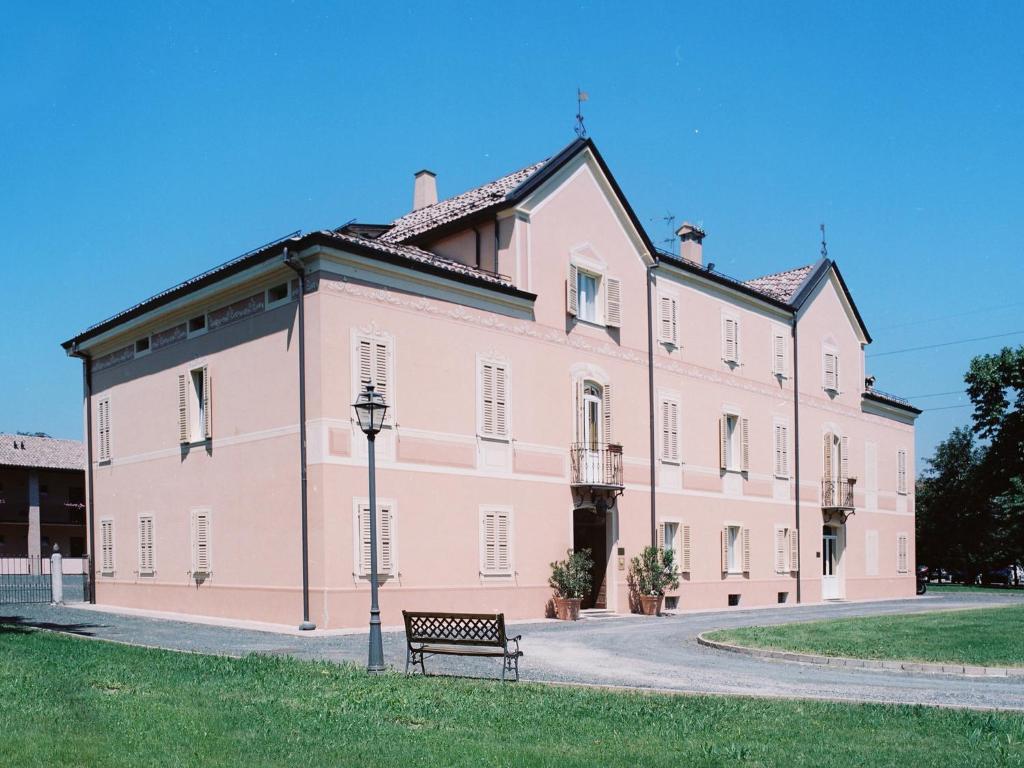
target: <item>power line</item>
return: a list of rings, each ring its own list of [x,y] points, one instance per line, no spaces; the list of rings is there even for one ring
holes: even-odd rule
[[[961,344],[987,340],[1022,334],[1024,330],[973,338],[920,346],[885,352],[876,353],[866,355],[866,357],[876,357],[887,356],[931,349]]]
[[[970,316],[1024,305],[1024,301],[987,307],[970,311],[950,314],[928,318],[909,321],[881,327],[874,330],[878,331],[895,329],[944,320]]]
[[[969,404],[962,404],[958,405],[946,406],[931,408],[923,409],[927,412],[937,411],[969,407],[973,407],[973,403]]]
[[[965,394],[965,389],[945,392],[924,394],[908,395],[907,398],[913,400],[957,394]]]

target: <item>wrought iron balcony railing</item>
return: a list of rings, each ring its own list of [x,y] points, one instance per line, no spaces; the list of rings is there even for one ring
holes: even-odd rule
[[[856,478],[846,478],[838,480],[822,479],[822,507],[826,509],[854,509],[854,487],[856,483]]]
[[[575,486],[596,486],[618,488],[623,488],[622,457],[622,446],[615,444],[602,444],[596,447],[585,444],[575,444],[570,447],[571,469],[571,483]]]

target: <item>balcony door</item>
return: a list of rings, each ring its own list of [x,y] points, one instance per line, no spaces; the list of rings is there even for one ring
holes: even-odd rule
[[[840,573],[842,552],[842,542],[841,529],[835,526],[825,525],[822,530],[822,600],[832,600],[843,599],[843,586]]]
[[[601,386],[589,381],[584,384],[582,404],[583,410],[581,422],[583,428],[582,441],[584,449],[582,466],[585,482],[598,484],[601,479],[601,449],[604,443],[603,426],[603,394]]]

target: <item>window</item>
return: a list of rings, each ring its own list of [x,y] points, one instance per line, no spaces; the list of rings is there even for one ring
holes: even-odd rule
[[[499,362],[488,360],[479,360],[479,426],[480,434],[487,437],[503,439],[508,437],[508,381],[507,366]]]
[[[187,327],[187,333],[189,337],[199,335],[205,332],[207,328],[207,319],[205,314],[202,314],[189,319]]]
[[[138,532],[139,540],[139,555],[138,570],[140,575],[149,576],[155,574],[154,561],[154,542],[153,519],[152,515],[140,515]]]
[[[908,494],[907,471],[907,451],[904,449],[899,449],[897,455],[897,494],[904,495]]]
[[[740,360],[740,324],[737,318],[730,316],[723,316],[722,323],[722,357],[725,362],[734,365],[738,365]]]
[[[774,423],[774,471],[775,477],[782,479],[789,479],[788,425],[780,423]]]
[[[839,385],[840,378],[839,369],[839,354],[834,350],[826,350],[824,353],[823,366],[823,386],[825,390],[831,393],[839,393],[840,390]]]
[[[112,576],[114,572],[114,522],[110,518],[101,520],[101,537],[101,574],[107,576]]]
[[[908,573],[909,569],[908,562],[908,538],[907,534],[898,534],[897,539],[897,572],[901,574]]]
[[[668,399],[663,399],[661,404],[662,420],[662,461],[674,463],[680,463],[679,430],[679,402]]]
[[[583,321],[617,327],[621,326],[621,282],[618,278],[601,275],[599,268],[584,270],[574,263],[570,263],[566,285],[567,293],[567,312]]]
[[[784,378],[786,375],[786,349],[787,347],[785,334],[776,329],[773,333],[773,344],[772,348],[773,360],[772,369],[773,375]]]
[[[677,313],[677,300],[675,297],[662,295],[659,300],[659,342],[673,346],[678,346]]]
[[[722,530],[722,571],[727,574],[750,573],[750,537],[749,530],[738,525],[725,525]]]
[[[581,271],[577,271],[577,285],[579,300],[579,306],[578,315],[579,319],[590,322],[597,322],[597,297],[599,280],[597,276]]]
[[[720,416],[720,467],[724,470],[745,472],[749,470],[749,420],[730,413]]]
[[[674,555],[674,560],[681,573],[689,573],[691,569],[691,530],[689,525],[684,525],[675,521],[665,521],[657,527],[657,546],[667,551],[672,551]]]
[[[135,354],[138,356],[148,353],[150,350],[150,339],[149,336],[139,339],[135,342]]]
[[[183,444],[196,443],[212,438],[211,383],[207,365],[192,370],[187,374],[179,374],[178,392],[179,424],[179,442]]]
[[[192,576],[198,579],[203,579],[212,575],[211,534],[210,512],[206,510],[193,510],[191,518],[192,564]]]
[[[266,295],[265,305],[268,309],[288,301],[289,297],[289,288],[286,282],[267,288]]]
[[[382,395],[389,408],[385,415],[385,423],[394,423],[395,392],[393,371],[394,367],[393,343],[390,338],[383,336],[355,336],[354,341],[355,360],[353,364],[357,379],[354,383],[357,393],[363,390],[367,384],[373,384],[376,392]]]
[[[99,401],[97,405],[97,418],[98,436],[97,440],[98,446],[99,462],[105,462],[110,461],[111,457],[110,420],[110,403],[109,398],[104,398]]]
[[[795,552],[795,530],[780,526],[776,526],[774,533],[775,537],[774,556],[774,569],[776,574],[787,574],[792,571],[796,571],[794,552]]]
[[[396,522],[393,502],[379,501],[377,507],[377,570],[379,576],[397,576],[396,557]],[[354,519],[356,551],[355,558],[358,577],[368,577],[371,571],[371,553],[370,518],[368,501],[357,501]]]
[[[506,509],[483,509],[480,516],[480,570],[483,575],[510,575],[513,571],[511,545],[511,512]]]

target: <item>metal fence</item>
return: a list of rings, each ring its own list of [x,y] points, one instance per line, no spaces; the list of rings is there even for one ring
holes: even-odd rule
[[[54,588],[51,556],[0,556],[0,604],[23,603],[49,603],[53,600],[55,592]],[[57,576],[61,581],[61,587],[57,592],[65,602],[81,602],[87,600],[89,595],[88,574],[88,557],[75,558],[62,558],[61,571]]]

